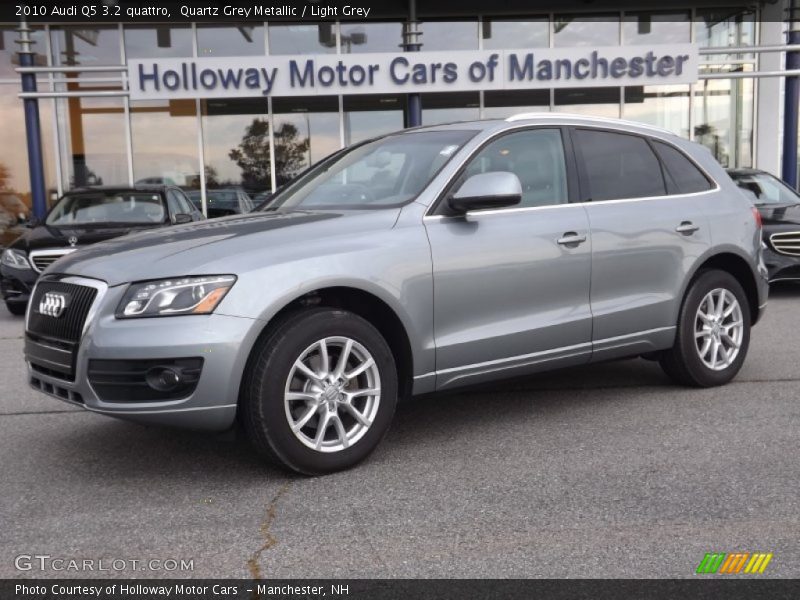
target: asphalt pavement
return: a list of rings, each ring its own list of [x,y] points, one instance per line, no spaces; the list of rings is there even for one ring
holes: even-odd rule
[[[595,365],[401,403],[389,436],[369,460],[351,471],[320,478],[294,477],[259,461],[244,442],[212,435],[126,423],[79,410],[27,388],[22,357],[22,320],[0,312],[0,577],[169,576],[303,578],[354,577],[691,577],[706,552],[770,552],[774,555],[763,576],[800,577],[800,399],[800,286],[774,289],[765,319],[754,329],[749,357],[737,379],[726,387],[706,390],[683,389],[670,383],[656,364],[640,359]],[[94,571],[40,569],[30,554],[93,562]],[[192,560],[192,571],[142,570],[140,561]],[[120,572],[96,570],[126,561]]]

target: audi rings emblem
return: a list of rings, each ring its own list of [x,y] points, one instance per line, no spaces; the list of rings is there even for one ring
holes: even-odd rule
[[[48,292],[44,294],[39,303],[38,312],[43,315],[55,318],[58,318],[62,315],[68,304],[68,296],[61,293]]]

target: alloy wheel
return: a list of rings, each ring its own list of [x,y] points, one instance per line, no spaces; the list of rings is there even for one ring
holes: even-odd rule
[[[294,362],[286,381],[284,397],[285,414],[293,434],[306,446],[316,451],[330,453],[345,450],[360,440],[370,428],[378,412],[381,394],[380,374],[374,358],[362,344],[348,337],[333,336],[321,339],[308,346]]]
[[[744,328],[742,309],[735,295],[730,291],[724,288],[716,288],[707,293],[699,305],[695,320],[695,347],[700,358],[706,367],[716,371],[724,370],[731,365],[739,353],[743,338]]]

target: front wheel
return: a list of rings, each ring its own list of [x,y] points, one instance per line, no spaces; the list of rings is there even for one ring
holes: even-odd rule
[[[699,387],[708,387],[722,385],[730,381],[741,369],[749,346],[751,322],[749,305],[742,286],[730,273],[718,270],[703,271],[694,281],[686,294],[680,314],[674,346],[663,354],[660,362],[662,367],[669,376],[678,383]]]
[[[255,351],[245,378],[241,403],[243,425],[249,438],[258,451],[293,470],[310,475],[322,474],[348,468],[358,463],[373,451],[388,430],[397,403],[397,375],[392,353],[383,337],[370,323],[355,314],[340,310],[317,308],[292,314],[274,327]]]

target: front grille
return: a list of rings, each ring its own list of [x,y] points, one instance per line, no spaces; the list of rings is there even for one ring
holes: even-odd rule
[[[71,381],[75,379],[75,359],[86,319],[97,294],[97,288],[50,280],[40,280],[34,291],[29,312],[25,342],[25,355],[32,368],[40,373]],[[63,309],[58,316],[43,314],[40,310],[43,306],[47,311],[47,301],[44,294],[57,295],[64,300],[58,304]]]
[[[785,232],[772,234],[769,238],[774,250],[782,254],[794,256],[800,256],[800,231],[795,232]]]
[[[51,249],[35,250],[30,253],[30,259],[33,266],[36,271],[41,273],[58,259],[77,250],[76,246],[67,248],[55,248]]]
[[[31,299],[31,307],[27,331],[36,335],[55,340],[76,343],[80,341],[85,321],[97,293],[96,288],[57,281],[40,280]],[[43,297],[46,293],[60,294],[68,299],[62,313],[57,317],[42,314],[39,310]]]
[[[41,272],[43,271],[58,259],[61,258],[61,255],[38,255],[32,258],[33,265],[37,271]]]

